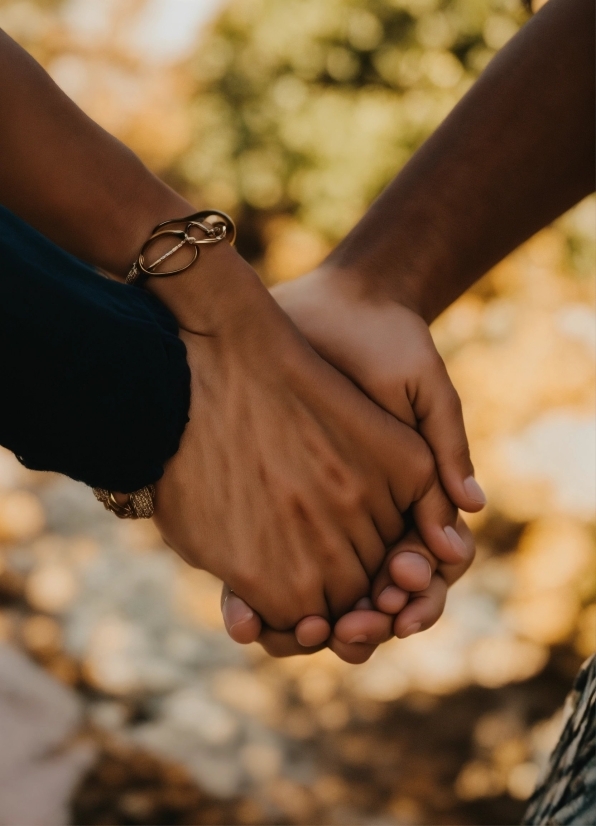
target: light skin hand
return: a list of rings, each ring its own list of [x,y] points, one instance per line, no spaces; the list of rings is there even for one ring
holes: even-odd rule
[[[305,618],[301,623],[303,633],[301,646],[293,632],[280,633],[264,627],[259,616],[225,584],[222,590],[222,614],[227,632],[237,642],[244,644],[259,641],[271,656],[280,657],[314,653],[327,645],[341,659],[354,665],[367,661],[378,645],[395,636],[402,638],[431,627],[440,617],[443,611],[448,588],[464,574],[473,561],[475,550],[473,537],[462,518],[458,518],[457,530],[466,548],[466,558],[457,564],[437,563],[436,558],[429,552],[415,529],[411,530],[389,553],[374,583],[372,591],[374,602],[366,598],[359,601],[354,609],[339,619],[333,629],[320,617]],[[401,594],[401,607],[393,614],[398,603],[392,598],[391,615],[382,610],[386,603],[381,595],[388,586]]]
[[[276,299],[319,354],[346,375],[372,399],[402,422],[420,431],[433,452],[442,484],[453,503],[464,511],[473,512],[481,510],[487,500],[475,480],[459,397],[449,378],[445,366],[434,345],[427,324],[417,314],[387,296],[364,296],[355,292],[352,280],[346,277],[341,269],[323,264],[319,269],[294,281],[278,285],[272,291]]]

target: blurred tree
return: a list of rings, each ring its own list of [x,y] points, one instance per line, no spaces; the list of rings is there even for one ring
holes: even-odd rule
[[[191,66],[196,85],[192,112],[193,146],[178,163],[175,172],[208,202],[236,213],[245,237],[253,243],[242,252],[258,259],[268,243],[284,235],[293,250],[310,245],[315,260],[321,247],[342,237],[418,146],[433,131],[497,51],[514,34],[528,15],[518,0],[300,0],[233,0],[206,35]],[[268,255],[263,274],[276,278],[295,274],[273,255]]]

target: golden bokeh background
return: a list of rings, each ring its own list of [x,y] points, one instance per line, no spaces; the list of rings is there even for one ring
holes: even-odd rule
[[[385,644],[365,666],[347,666],[325,651],[307,658],[272,661],[256,646],[241,648],[226,640],[219,613],[219,584],[207,574],[189,569],[161,545],[151,525],[119,523],[100,509],[88,489],[59,477],[25,471],[7,451],[0,453],[0,642],[0,706],[0,734],[31,746],[17,752],[18,778],[0,757],[0,823],[13,823],[21,805],[36,824],[32,786],[55,821],[82,824],[516,824],[559,729],[563,699],[580,664],[596,647],[594,366],[596,354],[594,307],[595,201],[591,197],[519,249],[437,319],[432,332],[462,399],[478,477],[490,497],[488,509],[470,520],[478,541],[478,562],[451,591],[445,615],[435,628],[419,636]],[[239,223],[239,246],[268,284],[295,277],[316,265],[456,103],[490,60],[531,14],[516,0],[69,0],[0,0],[0,26],[30,51],[83,109],[134,149],[150,167],[197,204],[229,209]],[[6,715],[6,698],[21,692],[23,713]]]

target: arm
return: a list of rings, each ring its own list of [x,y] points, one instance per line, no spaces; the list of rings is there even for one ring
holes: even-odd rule
[[[56,85],[40,65],[0,29],[0,160],[0,201],[65,250],[93,265],[119,276],[125,276],[140,247],[156,224],[163,220],[193,212],[193,207],[153,175],[129,149],[86,116]]]
[[[550,0],[494,59],[485,72],[434,134],[412,158],[348,236],[323,265],[341,276],[344,290],[352,286],[360,295],[386,295],[412,308],[429,323],[473,283],[511,251],[594,189],[594,6],[591,0]]]

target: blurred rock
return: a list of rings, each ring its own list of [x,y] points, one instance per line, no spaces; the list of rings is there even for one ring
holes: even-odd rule
[[[515,638],[509,635],[504,635],[493,637],[485,637],[477,641],[470,652],[471,671],[474,678],[480,685],[495,688],[512,682],[526,680],[540,672],[548,660],[548,651],[545,647]]]
[[[77,730],[82,720],[82,705],[76,693],[63,687],[12,647],[0,644],[0,726],[2,745],[0,752],[0,825],[9,826],[20,823],[30,826],[61,826],[70,822],[69,802],[77,783],[94,759],[94,749],[88,742],[68,746],[67,742]]]
[[[0,542],[14,542],[27,540],[35,536],[43,529],[45,522],[45,516],[43,508],[38,499],[33,493],[21,490],[4,492],[0,491]]]
[[[172,725],[197,735],[200,740],[208,744],[217,745],[227,744],[235,738],[239,731],[239,725],[235,717],[221,705],[209,697],[204,687],[199,685],[194,687],[190,686],[169,695],[162,705],[161,711],[165,719],[169,721]]]
[[[60,613],[67,609],[75,598],[79,589],[79,584],[75,575],[71,568],[63,564],[50,563],[41,565],[35,569],[27,580],[26,591],[27,599],[34,608],[51,613]]]

